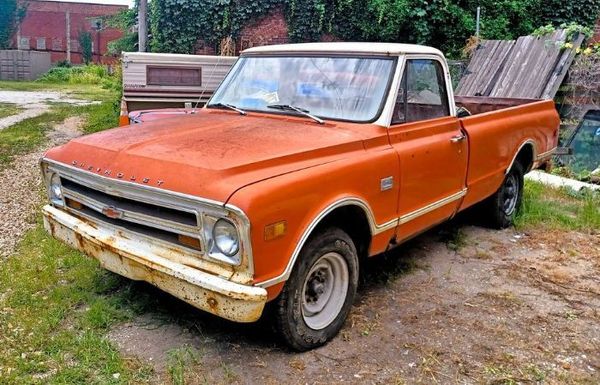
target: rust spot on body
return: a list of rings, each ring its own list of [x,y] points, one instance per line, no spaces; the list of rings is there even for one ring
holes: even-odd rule
[[[207,300],[207,302],[212,311],[218,314],[217,311],[218,303],[216,299],[212,297],[209,297]]]

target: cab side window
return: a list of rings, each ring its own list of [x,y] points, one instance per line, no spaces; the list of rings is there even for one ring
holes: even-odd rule
[[[403,76],[398,93],[392,120],[392,124],[395,124],[425,120],[448,116],[450,114],[449,110],[447,92],[445,85],[445,80],[442,66],[438,61],[430,59],[409,59],[406,63]]]

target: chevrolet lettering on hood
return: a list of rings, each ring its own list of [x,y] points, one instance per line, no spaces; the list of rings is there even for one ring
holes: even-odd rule
[[[117,172],[115,175],[117,179],[127,180],[131,182],[139,181],[144,184],[151,184],[151,182],[157,186],[162,186],[165,182],[162,180],[157,180],[154,183],[151,179],[146,177],[142,178],[137,178],[135,175],[127,176],[122,172]],[[86,165],[86,163],[74,160],[71,164],[76,167],[79,167],[88,171],[95,172],[103,175],[109,177],[113,174],[112,170],[104,170],[99,167],[95,167],[92,165]]]

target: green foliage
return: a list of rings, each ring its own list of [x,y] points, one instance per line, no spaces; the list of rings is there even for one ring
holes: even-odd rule
[[[81,30],[78,36],[78,40],[81,50],[84,63],[87,64],[92,61],[92,36],[90,32]]]
[[[537,28],[530,34],[537,37],[541,37],[549,35],[555,32],[556,28],[551,24],[547,24],[547,25]]]
[[[110,88],[113,86],[106,82],[119,82],[120,80],[117,74],[110,74],[106,66],[101,65],[89,64],[91,65],[66,67],[53,67],[45,74],[38,79],[38,82],[49,83],[89,84],[98,85],[108,85],[104,88]]]
[[[25,16],[26,10],[26,6],[17,4],[17,0],[0,0],[0,49],[6,49],[10,47],[11,38],[19,21]]]
[[[538,11],[541,15],[542,20],[546,21],[557,27],[564,23],[574,23],[589,27],[593,26],[600,14],[600,1],[596,0],[571,0],[567,1],[561,0],[545,0],[542,4]]]
[[[122,52],[131,52],[137,50],[138,38],[138,33],[136,28],[136,20],[138,11],[137,0],[134,6],[135,7],[122,10],[118,13],[110,17],[106,20],[107,26],[123,31],[123,37],[108,43],[108,53],[111,55],[118,55]]]
[[[149,3],[150,13],[150,29],[153,38],[150,45],[154,52],[193,53],[197,42],[201,39],[207,43],[215,45],[222,39],[228,36],[237,37],[243,26],[265,14],[276,5],[281,4],[281,0],[260,0],[246,1],[224,0],[219,1],[203,0],[155,0]]]
[[[516,219],[516,228],[526,228],[540,225],[550,229],[583,230],[600,230],[600,194],[588,191],[576,192],[566,189],[553,189],[532,181],[527,181],[525,185],[522,208]]]
[[[582,34],[585,38],[589,38],[593,36],[593,31],[590,27],[584,26],[575,22],[571,22],[569,23],[564,23],[560,25],[560,28],[565,30],[566,34],[566,40],[571,40],[578,34]]]
[[[316,41],[322,39],[323,35],[331,35],[342,40],[402,42],[432,45],[439,48],[451,56],[459,56],[462,47],[475,30],[476,7],[481,6],[481,37],[487,39],[513,39],[533,32],[537,26],[548,24],[556,28],[564,23],[574,22],[587,27],[592,26],[600,10],[600,3],[596,0],[576,0],[568,2],[552,0],[558,4],[550,6],[543,0],[222,0],[155,0],[150,3],[150,27],[152,38],[151,46],[153,51],[164,52],[193,53],[199,39],[216,46],[225,36],[236,38],[244,26],[266,14],[277,6],[282,7],[288,24],[289,39],[293,42]],[[550,27],[537,30],[538,34],[549,32]]]
[[[49,236],[38,218],[36,227],[26,235],[15,254],[1,261],[0,278],[0,330],[0,365],[3,369],[0,376],[2,384],[125,384],[148,382],[151,373],[150,368],[134,361],[124,359],[106,337],[107,327],[135,316],[135,309],[130,303],[133,295],[145,295],[134,291],[134,285],[99,267],[98,263]]]

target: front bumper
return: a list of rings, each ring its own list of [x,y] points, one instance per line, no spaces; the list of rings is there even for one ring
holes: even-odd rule
[[[93,223],[81,220],[63,211],[48,205],[43,208],[44,227],[52,236],[98,260],[105,269],[134,280],[143,280],[198,308],[227,319],[239,322],[254,322],[260,317],[267,299],[267,291],[262,288],[239,284],[169,260],[152,253],[145,240],[135,239],[134,233],[129,237],[101,223]]]

